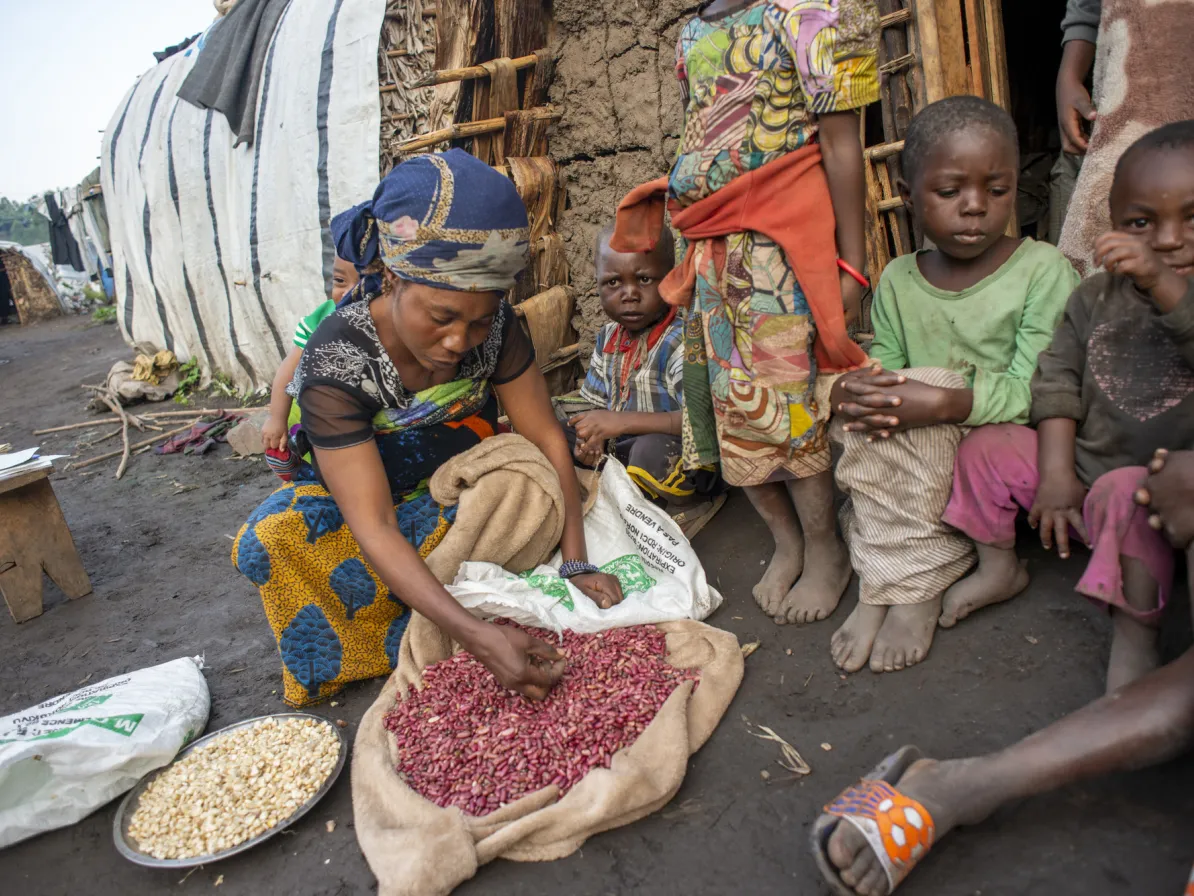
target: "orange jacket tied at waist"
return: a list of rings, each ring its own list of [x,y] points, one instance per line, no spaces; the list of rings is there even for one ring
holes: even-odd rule
[[[780,246],[805,296],[816,327],[815,355],[819,371],[836,372],[857,368],[867,361],[866,353],[847,335],[837,260],[832,203],[818,145],[814,143],[780,157],[759,168],[741,174],[709,196],[683,208],[668,198],[668,177],[662,177],[634,188],[619,202],[611,248],[620,252],[641,252],[653,250],[661,232],[666,201],[674,224],[689,243],[684,258],[660,284],[660,293],[669,304],[688,307],[695,287],[694,242],[749,231],[760,233]]]

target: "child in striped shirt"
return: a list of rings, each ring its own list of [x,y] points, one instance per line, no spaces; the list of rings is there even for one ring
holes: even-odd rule
[[[683,323],[659,295],[659,283],[674,266],[674,236],[666,229],[652,252],[620,253],[609,247],[612,223],[598,234],[595,256],[598,289],[603,309],[611,321],[599,331],[589,369],[580,393],[581,401],[595,409],[570,417],[568,434],[577,462],[594,467],[609,447],[647,497],[674,509],[682,528],[691,537],[699,527],[690,524],[699,519],[702,526],[723,501],[713,501],[723,490],[720,478],[712,468],[686,472],[681,466],[682,440]]]

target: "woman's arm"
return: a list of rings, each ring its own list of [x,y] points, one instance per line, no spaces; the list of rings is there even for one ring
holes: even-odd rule
[[[865,271],[866,263],[864,212],[865,198],[864,162],[859,129],[859,113],[852,110],[822,114],[818,119],[822,156],[836,224],[836,242],[839,257],[858,271]],[[857,323],[861,315],[862,285],[843,272],[840,278],[847,326]]]
[[[446,591],[398,528],[388,481],[375,441],[339,449],[314,449],[320,472],[357,543],[377,575],[398,599],[430,620],[484,664],[503,685],[534,699],[542,699],[563,672],[564,665],[557,651],[512,627],[490,625],[475,618]]]
[[[583,524],[583,511],[579,483],[576,477],[572,456],[562,428],[554,413],[545,379],[536,365],[532,363],[516,379],[493,387],[513,428],[538,448],[557,472],[563,494],[565,516],[560,545],[564,560],[588,560]],[[622,601],[621,587],[615,577],[601,573],[573,577],[570,581],[604,609]]]

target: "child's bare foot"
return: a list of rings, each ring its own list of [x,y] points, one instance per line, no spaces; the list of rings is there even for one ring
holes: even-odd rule
[[[1106,692],[1109,694],[1156,669],[1160,663],[1157,641],[1158,634],[1156,629],[1139,621],[1123,610],[1112,608],[1113,634],[1107,677]]]
[[[781,602],[800,576],[804,565],[804,539],[793,502],[786,488],[781,482],[743,488],[749,499],[763,519],[774,540],[775,548],[772,558],[762,578],[753,588],[753,596],[766,616],[774,617]]]
[[[929,650],[941,611],[942,596],[921,603],[890,606],[875,640],[870,659],[870,669],[875,672],[892,672],[907,668],[924,660]]]
[[[806,542],[805,568],[800,578],[781,601],[773,615],[777,624],[807,624],[827,618],[834,612],[853,574],[849,554],[845,545],[833,534],[831,538],[822,542]]]
[[[1006,549],[980,544],[976,544],[979,562],[976,570],[950,587],[945,593],[940,617],[938,622],[941,627],[949,628],[975,611],[983,607],[1008,600],[1020,593],[1029,584],[1029,576],[1013,549]]]
[[[846,672],[857,672],[865,666],[870,658],[875,640],[882,626],[889,608],[884,605],[868,605],[859,601],[850,615],[843,624],[834,634],[831,641],[831,653],[837,666]]]
[[[920,803],[932,817],[936,843],[957,825],[977,823],[991,813],[997,803],[994,794],[985,793],[983,768],[973,759],[942,761],[927,759],[912,764],[895,786],[900,793]],[[827,845],[827,854],[830,861],[838,870],[842,879],[858,896],[887,896],[891,891],[885,871],[862,833],[851,823],[841,822],[834,828]]]
[[[760,581],[755,585],[752,593],[757,603],[766,615],[773,618],[785,597],[802,573],[804,553],[802,540],[789,541],[782,545],[777,544],[770,562]]]

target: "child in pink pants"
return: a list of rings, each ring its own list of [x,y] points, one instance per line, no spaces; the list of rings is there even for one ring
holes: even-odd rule
[[[1040,529],[1042,544],[1068,558],[1071,532],[1089,545],[1092,555],[1076,590],[1110,608],[1115,628],[1107,684],[1110,692],[1156,667],[1156,624],[1173,580],[1173,551],[1161,534],[1149,527],[1147,512],[1133,501],[1147,473],[1146,465],[1156,448],[1184,448],[1194,443],[1194,223],[1188,211],[1194,204],[1194,122],[1178,122],[1146,135],[1126,150],[1117,168],[1110,198],[1113,226],[1096,244],[1096,257],[1106,270],[1083,282],[1072,295],[1049,349],[1040,355],[1031,387],[1033,428],[1012,424],[985,426],[964,437],[956,458],[953,489],[943,520],[976,540],[978,571],[954,585],[944,597],[942,624],[950,625],[982,606],[1014,597],[1029,580],[1015,553],[1015,519],[1021,507],[1029,511],[1029,522]]]

